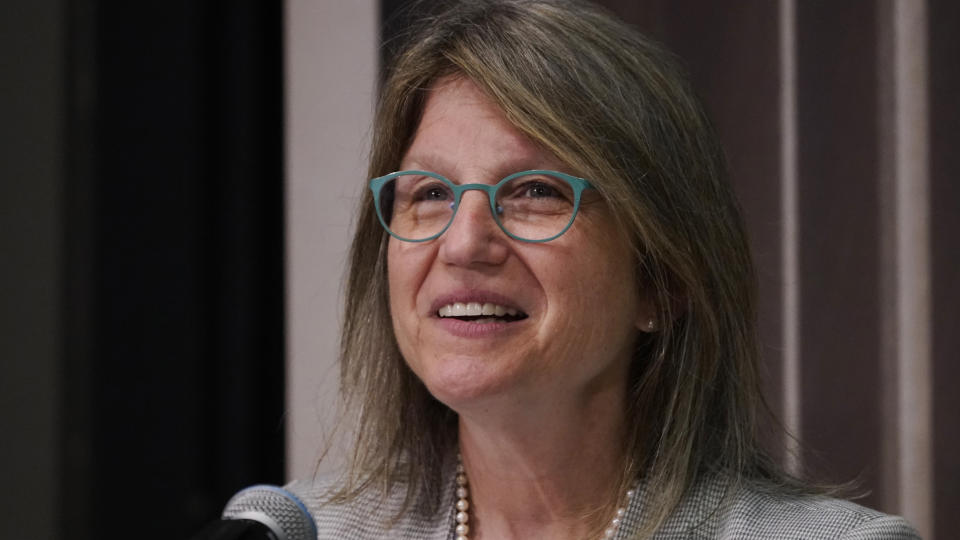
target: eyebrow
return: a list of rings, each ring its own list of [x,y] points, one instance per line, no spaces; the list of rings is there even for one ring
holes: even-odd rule
[[[456,183],[473,182],[477,179],[459,178],[458,169],[457,163],[449,160],[445,155],[433,152],[419,153],[410,156],[405,156],[401,163],[401,169],[410,169],[411,167],[402,165],[413,163],[420,169],[438,173]],[[487,170],[498,180],[516,172],[539,169],[558,170],[559,163],[543,163],[535,164],[530,157],[520,157],[501,162],[495,169]]]
[[[448,159],[445,155],[434,152],[430,152],[425,154],[420,153],[409,156],[405,155],[401,160],[400,169],[407,169],[411,167],[403,165],[410,162],[416,163],[417,168],[424,168],[433,172],[438,172],[441,170],[456,170],[456,164]]]

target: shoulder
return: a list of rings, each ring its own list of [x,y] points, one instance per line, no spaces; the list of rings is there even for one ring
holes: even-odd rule
[[[914,539],[919,537],[906,521],[901,518],[884,514],[849,501],[822,496],[786,495],[744,488],[736,497],[724,521],[724,537],[743,538],[750,534],[757,538],[786,537],[818,539]]]
[[[387,539],[446,539],[450,528],[453,504],[439,504],[434,511],[426,510],[430,505],[422,498],[414,500],[407,511],[402,512],[406,493],[405,484],[395,485],[386,493],[373,489],[367,490],[348,502],[334,501],[332,496],[340,486],[335,476],[323,476],[307,481],[295,481],[284,487],[299,497],[314,518],[318,531],[318,539],[358,540]]]
[[[795,495],[757,487],[741,487],[729,493],[729,484],[715,480],[707,480],[697,485],[678,510],[678,514],[687,516],[686,522],[693,538],[759,539],[776,538],[831,539],[844,540],[906,540],[919,538],[915,530],[902,518],[881,513],[849,501],[818,495]]]

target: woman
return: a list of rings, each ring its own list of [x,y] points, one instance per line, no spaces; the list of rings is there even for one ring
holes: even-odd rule
[[[424,19],[396,58],[383,85],[375,125],[368,196],[364,200],[353,245],[341,355],[345,411],[356,416],[356,440],[349,473],[336,481],[293,485],[315,513],[322,538],[915,538],[905,521],[820,495],[780,471],[761,449],[756,438],[760,399],[752,265],[740,217],[726,178],[722,152],[701,109],[670,55],[598,9],[575,1],[500,1],[464,2]]]

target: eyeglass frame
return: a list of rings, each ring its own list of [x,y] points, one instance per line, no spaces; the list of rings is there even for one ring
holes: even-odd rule
[[[564,234],[572,225],[578,213],[583,191],[595,188],[588,180],[557,171],[534,169],[514,173],[493,184],[472,183],[468,184],[456,184],[440,174],[421,170],[402,170],[371,179],[368,185],[373,195],[375,210],[379,221],[388,234],[402,241],[416,243],[431,241],[441,236],[452,224],[459,208],[463,192],[474,190],[485,192],[488,197],[492,217],[500,229],[509,237],[515,240],[528,243],[543,243],[551,241]],[[514,179],[526,175],[536,175],[536,174],[553,176],[565,181],[573,188],[574,204],[570,219],[566,226],[558,233],[545,239],[533,240],[520,237],[508,231],[498,217],[495,200],[496,192],[501,186]],[[441,181],[450,187],[454,196],[453,206],[450,220],[438,233],[423,239],[410,239],[402,237],[393,232],[382,215],[380,204],[380,194],[384,185],[391,180],[403,175],[425,175]]]

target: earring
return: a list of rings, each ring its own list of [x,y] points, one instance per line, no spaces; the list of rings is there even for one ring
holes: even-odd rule
[[[648,331],[653,332],[656,328],[656,321],[654,318],[650,318],[647,322],[646,326]]]

